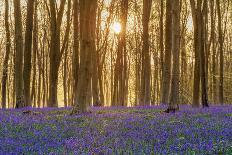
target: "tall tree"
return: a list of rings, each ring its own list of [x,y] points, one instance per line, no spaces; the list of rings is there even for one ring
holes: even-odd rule
[[[205,25],[207,21],[205,19],[206,12],[207,6],[206,0],[197,0],[197,4],[194,0],[190,0],[191,4],[192,14],[193,18],[194,32],[194,43],[195,57],[194,76],[194,81],[193,100],[193,106],[195,107],[199,107],[200,103],[199,102],[199,98],[200,82],[201,84],[201,98],[203,107],[208,107],[207,87],[206,76],[205,57],[205,53],[206,40],[204,37],[206,32],[204,30]]]
[[[97,0],[81,0],[79,1],[80,9],[80,64],[77,87],[77,92],[72,93],[76,93],[75,97],[74,107],[72,112],[73,114],[78,113],[83,113],[88,111],[89,104],[88,101],[88,91],[90,83],[91,75],[90,76],[91,68],[91,55],[94,50],[96,50],[95,45],[95,40],[96,22],[96,18]]]
[[[114,75],[114,85],[113,94],[112,105],[117,106],[125,106],[127,105],[128,85],[128,70],[126,47],[126,31],[127,27],[128,7],[128,0],[121,0],[120,20],[122,26],[122,30],[121,31],[118,35],[118,46],[116,60]]]
[[[62,20],[64,12],[65,4],[66,0],[61,0],[60,2],[60,6],[58,12],[56,6],[57,6],[57,2],[53,0],[49,0],[50,4],[50,28],[51,32],[50,45],[50,63],[49,82],[49,101],[48,106],[51,107],[58,107],[57,94],[58,76],[59,72],[59,68],[61,60],[62,54],[60,46],[60,37]]]
[[[79,58],[80,60],[79,55],[79,0],[73,0],[73,30],[74,36],[73,34],[74,43],[73,47],[72,66],[73,70],[72,68],[73,75],[72,73],[73,77],[73,92],[77,92],[78,73],[79,67]],[[74,101],[76,93],[73,93],[73,101]]]
[[[22,24],[22,20],[21,9],[21,5],[20,0],[14,0],[14,11],[15,29],[15,43],[16,47],[15,52],[15,86],[16,104],[16,108],[21,108],[25,106],[24,102],[23,87],[23,43]]]
[[[32,46],[32,39],[33,25],[34,7],[34,0],[29,0],[27,4],[27,9],[26,26],[25,39],[24,56],[24,65],[23,72],[24,88],[24,92],[25,106],[30,106],[31,104],[30,94],[30,90],[31,72],[31,64]]]
[[[178,110],[179,98],[179,89],[180,69],[180,65],[179,61],[180,61],[179,57],[180,53],[180,1],[178,0],[173,0],[172,13],[172,48],[173,62],[172,77],[171,86],[170,99],[169,106],[167,110],[167,112],[175,112],[175,110]]]
[[[220,62],[219,77],[220,77],[219,80],[219,103],[222,104],[223,104],[223,72],[224,62],[223,47],[223,41],[222,26],[222,19],[220,5],[220,1],[218,0],[216,0],[217,13],[218,17],[218,26],[219,42],[219,46],[220,58]]]
[[[212,68],[211,72],[212,76],[212,82],[211,86],[212,96],[213,103],[216,103],[217,101],[217,95],[216,91],[217,93],[216,80],[216,50],[215,33],[215,13],[214,9],[215,4],[215,0],[211,0],[210,3],[210,11],[211,27],[211,36],[212,52]]]
[[[140,101],[140,105],[150,105],[151,95],[151,61],[149,49],[149,25],[151,10],[152,4],[152,0],[143,0],[143,20],[142,18],[143,24],[143,31],[142,38],[143,42],[142,51],[142,67],[141,86],[141,90]]]
[[[171,76],[170,71],[171,73],[171,58],[172,40],[172,27],[169,25],[172,25],[172,5],[173,1],[171,0],[167,0],[166,5],[166,15],[165,32],[165,49],[164,62],[163,69],[162,73],[163,73],[161,93],[161,103],[166,104],[168,103],[169,97]]]
[[[7,0],[5,0],[5,23],[6,39],[6,48],[4,60],[3,65],[2,82],[2,108],[6,108],[6,90],[8,74],[8,64],[10,53],[11,42],[10,37],[9,18],[9,1]]]

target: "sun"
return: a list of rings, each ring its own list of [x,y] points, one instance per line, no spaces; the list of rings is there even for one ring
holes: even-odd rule
[[[113,22],[112,29],[116,34],[119,34],[120,33],[122,28],[120,23],[119,22],[115,22],[114,24]]]

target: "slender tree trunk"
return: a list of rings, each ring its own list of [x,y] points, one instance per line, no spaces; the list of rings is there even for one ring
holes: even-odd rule
[[[33,71],[32,84],[31,95],[30,99],[31,97],[31,101],[32,103],[34,99],[35,102],[36,99],[35,98],[36,94],[35,96],[35,91],[36,75],[37,71],[36,68],[37,70],[36,64],[38,48],[38,27],[37,12],[37,4],[38,6],[37,0],[35,0],[34,5],[35,3],[34,10],[35,10],[34,15],[34,20],[33,25],[34,23],[33,30]]]
[[[73,101],[74,103],[74,101],[76,97],[75,97],[77,90],[78,77],[79,75],[78,76],[79,66],[79,10],[78,8],[79,4],[78,0],[74,0],[73,3],[74,18],[73,21],[74,40],[73,55],[72,65],[73,71]]]
[[[166,16],[165,33],[165,50],[164,65],[165,63],[162,73],[163,73],[162,84],[161,101],[162,104],[167,104],[169,99],[170,85],[171,73],[170,75],[171,69],[171,58],[172,40],[172,27],[169,25],[172,25],[172,6],[173,0],[167,0],[166,5]]]
[[[149,26],[150,16],[151,12],[152,0],[143,0],[143,31],[142,38],[143,42],[142,53],[142,70],[141,85],[140,104],[141,105],[150,105],[151,100],[150,95],[151,97],[151,86],[150,88],[151,82],[151,62],[149,48]]]
[[[200,63],[201,69],[200,67],[201,81],[201,85],[202,99],[202,103],[203,107],[207,107],[209,106],[208,103],[207,86],[206,71],[206,60],[205,56],[207,51],[206,50],[205,46],[207,45],[207,38],[205,38],[205,34],[207,33],[205,30],[205,25],[207,21],[206,20],[206,13],[207,5],[206,0],[204,0],[203,5],[203,9],[201,14],[199,14],[200,9],[197,10],[199,10],[198,12],[199,16],[198,21],[198,32],[199,30],[198,37],[198,41],[200,56]],[[197,7],[200,8],[200,6]]]
[[[215,17],[214,13],[215,15],[214,7],[215,1],[213,0],[211,0],[210,3],[211,25],[211,32],[212,48],[212,85],[211,83],[212,87],[211,89],[212,93],[212,97],[213,103],[216,103],[217,101],[217,96],[216,89],[217,91],[216,82],[216,48],[215,44],[216,46],[215,39]]]
[[[180,4],[179,0],[173,0],[172,15],[173,20],[172,25],[172,48],[173,60],[172,79],[171,85],[170,100],[169,106],[167,111],[175,112],[175,110],[178,110],[179,100],[179,81],[180,67],[179,63],[180,39]]]
[[[6,107],[6,90],[8,74],[8,64],[10,53],[11,43],[10,36],[9,19],[9,1],[7,0],[5,0],[5,23],[6,39],[6,49],[3,65],[2,82],[2,108],[5,109]],[[9,103],[9,100],[8,101]]]
[[[15,63],[15,86],[16,104],[16,108],[21,108],[25,106],[24,102],[23,87],[23,43],[22,26],[22,22],[21,7],[20,0],[14,0],[14,8],[15,26],[15,42],[16,46]]]
[[[220,59],[219,63],[220,61],[219,65],[220,63],[219,72],[219,99],[218,97],[219,101],[219,104],[223,104],[224,103],[223,98],[224,98],[223,89],[223,73],[224,63],[223,48],[223,44],[222,23],[222,18],[221,14],[220,1],[218,0],[216,0],[217,13],[218,17],[218,25],[219,41],[219,46],[220,56],[219,61]]]
[[[197,13],[196,7],[195,0],[190,0],[192,14],[194,30],[194,47],[195,59],[194,70],[194,74],[193,91],[193,99],[192,101],[193,107],[199,107],[200,105],[199,99],[200,97],[200,65],[200,57],[198,47],[199,49],[198,40],[198,32]]]
[[[27,10],[26,25],[25,40],[24,57],[24,65],[23,72],[24,88],[24,92],[25,106],[31,106],[30,91],[31,72],[31,62],[32,44],[32,40],[33,24],[34,6],[34,0],[29,0],[27,4]]]
[[[59,11],[57,12],[56,6],[56,2],[53,0],[49,0],[50,4],[50,11],[51,17],[50,15],[51,25],[51,32],[50,51],[50,63],[49,82],[49,101],[48,106],[51,107],[58,107],[57,94],[58,77],[59,73],[59,68],[61,60],[62,54],[60,47],[60,32],[61,26],[64,10],[64,8],[66,0],[62,0],[60,3]]]

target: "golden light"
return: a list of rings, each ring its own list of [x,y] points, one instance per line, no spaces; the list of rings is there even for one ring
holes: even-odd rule
[[[119,22],[115,22],[114,24],[113,22],[112,29],[116,34],[119,34],[120,33],[122,28],[121,29],[121,24]]]

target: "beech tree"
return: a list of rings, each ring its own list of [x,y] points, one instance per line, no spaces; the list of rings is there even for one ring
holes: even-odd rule
[[[5,0],[5,23],[6,39],[6,50],[4,60],[3,66],[2,81],[2,108],[6,108],[6,89],[8,73],[8,64],[11,48],[10,32],[9,21],[9,1],[7,0]]]
[[[20,0],[14,0],[14,11],[15,29],[15,43],[16,47],[15,52],[15,86],[16,104],[16,108],[21,108],[25,106],[24,100],[23,89],[23,43],[22,24],[22,20],[21,9],[21,5]]]
[[[75,97],[74,106],[72,113],[83,113],[88,111],[88,107],[90,106],[90,103],[88,103],[88,97],[87,99],[89,85],[91,84],[90,82],[91,62],[91,55],[94,50],[96,50],[95,45],[95,40],[96,22],[96,18],[97,0],[81,0],[79,1],[80,13],[80,66],[78,74],[79,74],[78,78],[77,87],[77,91],[72,93],[76,93]]]
[[[26,26],[25,39],[24,56],[24,66],[23,70],[24,88],[24,92],[25,106],[30,106],[31,104],[30,94],[30,90],[31,72],[31,64],[32,46],[32,39],[33,25],[34,7],[34,0],[29,0],[27,4],[27,11]]]

